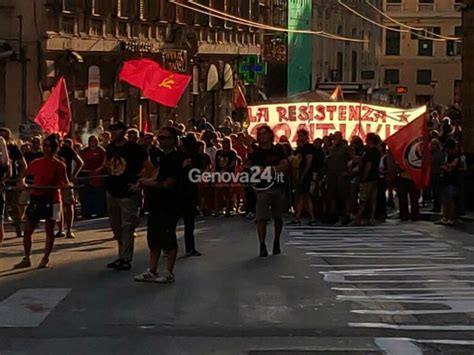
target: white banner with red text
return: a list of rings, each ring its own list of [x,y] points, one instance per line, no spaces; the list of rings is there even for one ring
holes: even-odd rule
[[[371,132],[376,133],[384,140],[406,125],[427,112],[427,107],[423,106],[415,108],[400,108],[379,106],[362,103],[340,102],[313,102],[307,103],[271,104],[266,105],[248,106],[249,133],[256,138],[256,131],[260,125],[269,125],[273,130],[277,141],[284,134],[292,144],[296,143],[297,136],[296,132],[301,129],[309,130],[311,140],[323,137],[337,131],[342,132],[344,138],[348,140],[355,136],[359,136],[365,140],[366,135]]]

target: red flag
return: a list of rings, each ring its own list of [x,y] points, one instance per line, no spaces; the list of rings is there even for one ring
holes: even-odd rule
[[[178,105],[179,101],[191,79],[190,75],[176,73],[163,69],[160,67],[153,66],[148,68],[146,71],[146,76],[142,88],[144,96],[162,105],[170,107],[175,107]]]
[[[119,75],[120,80],[124,81],[131,85],[142,89],[145,78],[147,74],[147,70],[150,68],[160,68],[159,64],[149,59],[139,59],[135,60],[130,60],[124,63],[124,65]]]
[[[69,133],[72,116],[66,84],[64,77],[61,77],[53,90],[51,94],[43,105],[35,118],[34,122],[38,124],[47,134],[54,133],[60,133],[65,134]]]
[[[344,99],[343,91],[341,85],[337,85],[334,91],[330,97],[331,100],[338,101],[343,101]]]
[[[244,94],[241,86],[237,83],[234,89],[234,93],[233,91],[234,97],[234,107],[237,108],[242,108],[246,109],[248,106],[245,95]]]
[[[430,161],[429,138],[427,122],[427,115],[425,114],[410,123],[388,138],[386,142],[395,160],[403,170],[409,173],[418,188],[421,189],[429,185],[431,166]]]

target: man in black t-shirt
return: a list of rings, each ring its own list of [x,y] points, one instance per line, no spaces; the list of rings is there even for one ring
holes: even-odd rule
[[[68,239],[73,239],[76,237],[72,232],[72,227],[74,219],[75,199],[73,189],[61,189],[62,217],[58,224],[58,231],[55,236],[57,238],[65,237]],[[65,139],[57,154],[58,158],[66,164],[66,170],[69,181],[74,182],[76,179],[84,164],[83,160],[72,147],[74,142],[70,139]],[[66,226],[66,233],[63,232],[64,223]],[[72,167],[74,162],[74,168]]]
[[[370,210],[369,224],[375,224],[375,217],[377,198],[377,192],[379,177],[379,168],[381,156],[378,146],[381,142],[381,141],[378,135],[374,133],[368,133],[366,140],[367,148],[361,162],[360,171],[360,204],[357,218],[354,224],[360,224],[368,206]]]
[[[12,219],[15,226],[16,233],[18,237],[22,237],[22,217],[19,205],[20,191],[16,187],[19,180],[27,170],[27,165],[23,155],[17,145],[16,145],[11,141],[12,137],[12,133],[10,129],[6,128],[0,128],[0,135],[6,140],[10,161],[11,159],[11,176],[6,182],[6,188],[11,187],[6,192],[6,210]]]
[[[255,188],[256,192],[256,217],[258,232],[260,243],[260,257],[268,257],[268,253],[265,242],[266,236],[267,223],[273,216],[275,228],[275,236],[273,246],[273,255],[281,254],[280,245],[280,238],[283,226],[284,198],[284,182],[273,179],[262,178],[262,181],[256,184]],[[257,168],[262,171],[270,169],[275,174],[285,173],[288,170],[289,164],[281,145],[274,145],[274,135],[272,130],[269,126],[263,125],[257,131],[257,137],[258,145],[250,155],[249,159],[253,169]]]
[[[106,179],[107,201],[109,213],[109,218],[114,237],[118,243],[118,259],[106,266],[109,268],[119,270],[130,270],[133,257],[135,228],[139,225],[139,210],[141,203],[141,190],[138,184],[138,180],[142,176],[146,177],[151,176],[153,169],[146,150],[142,147],[135,143],[128,141],[125,137],[127,127],[123,122],[118,122],[111,125],[109,129],[112,135],[112,141],[106,148],[106,165],[108,169],[108,178]]]
[[[297,132],[298,141],[297,142],[298,146],[296,152],[299,155],[300,161],[298,168],[298,172],[297,181],[295,185],[296,194],[295,213],[295,219],[288,225],[301,225],[301,215],[305,206],[311,218],[309,225],[315,225],[316,223],[314,213],[312,197],[310,189],[313,178],[313,170],[315,158],[314,149],[313,145],[309,143],[309,132],[303,129]]]
[[[180,216],[179,191],[182,185],[183,173],[184,155],[177,150],[178,144],[178,131],[172,127],[165,127],[160,130],[158,139],[163,152],[160,162],[159,172],[156,179],[150,178],[151,179],[143,178],[139,180],[141,187],[147,187],[150,195],[150,209],[148,219],[148,225],[147,238],[150,251],[149,262],[149,268],[142,274],[135,276],[134,280],[140,282],[146,282],[169,283],[174,282],[174,268],[177,256],[178,247],[176,233],[177,222]],[[158,269],[159,259],[162,251],[167,252],[167,269],[158,276]]]

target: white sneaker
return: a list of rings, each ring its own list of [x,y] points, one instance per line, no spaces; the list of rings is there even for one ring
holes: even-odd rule
[[[167,270],[163,272],[161,276],[157,277],[154,281],[157,283],[173,283],[175,280],[175,278],[173,274],[172,274]]]
[[[138,282],[155,282],[158,277],[159,276],[155,273],[152,273],[148,268],[146,271],[141,274],[134,277],[134,280]]]

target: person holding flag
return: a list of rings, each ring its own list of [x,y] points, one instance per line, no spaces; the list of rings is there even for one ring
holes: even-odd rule
[[[403,221],[411,220],[416,221],[420,219],[418,202],[420,197],[420,190],[429,185],[429,181],[431,169],[430,160],[429,137],[427,121],[427,114],[422,115],[388,138],[386,142],[394,159],[398,164],[401,170],[400,177],[398,184],[398,193],[400,205],[400,219]],[[410,197],[411,211],[408,210],[408,196]]]

